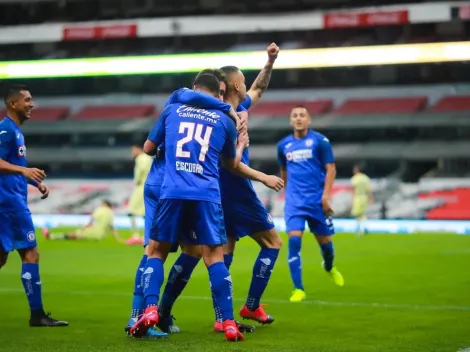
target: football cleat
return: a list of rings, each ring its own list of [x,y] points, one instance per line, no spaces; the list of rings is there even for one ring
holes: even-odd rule
[[[328,272],[327,270],[327,272],[331,277],[334,283],[339,286],[341,287],[344,286],[344,279],[342,275],[335,266]],[[324,262],[322,262],[322,266],[324,269]]]
[[[126,242],[126,245],[143,245],[144,241],[141,237],[133,235],[133,236],[129,238]]]
[[[140,338],[144,337],[149,329],[157,325],[159,321],[158,309],[154,306],[149,306],[151,307],[147,307],[144,313],[140,318],[130,329],[129,333],[134,337]]]
[[[256,329],[256,327],[252,325],[247,325],[235,320],[235,322],[239,331],[242,333],[248,332],[249,333],[254,332]],[[223,323],[218,321],[215,321],[213,331],[217,333],[222,332],[224,331],[223,327]]]
[[[239,341],[243,341],[244,340],[244,336],[240,333],[234,320],[227,320],[223,322],[223,328],[225,336],[227,341],[232,341],[234,342]]]
[[[174,315],[171,315],[167,317],[159,316],[159,321],[157,325],[160,330],[164,332],[169,334],[180,333],[180,328],[176,325],[174,324],[174,320],[177,320],[172,316]]]
[[[64,327],[69,325],[68,322],[62,321],[57,320],[50,317],[51,313],[45,313],[43,312],[39,314],[31,317],[29,321],[30,328],[31,327]]]
[[[217,321],[215,321],[213,330],[215,333],[224,332],[223,322]]]
[[[256,321],[262,324],[270,324],[274,322],[274,318],[270,315],[266,314],[263,308],[264,305],[260,305],[256,310],[252,311],[249,310],[246,304],[241,308],[240,315],[243,319],[248,319]]]
[[[295,302],[295,303],[303,301],[306,297],[306,293],[303,290],[299,289],[294,289],[290,298],[290,302]]]

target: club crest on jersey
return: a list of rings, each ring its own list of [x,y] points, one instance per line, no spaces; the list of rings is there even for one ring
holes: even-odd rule
[[[312,146],[314,142],[313,139],[309,139],[305,141],[305,145],[308,147],[311,147]]]
[[[288,161],[292,161],[293,159],[293,153],[291,152],[287,152],[286,154],[286,158]]]
[[[26,235],[28,241],[31,242],[33,242],[35,239],[35,233],[32,231],[30,231],[27,235],[27,237]]]
[[[267,219],[268,223],[273,224],[273,219],[271,215],[272,214],[268,214]]]
[[[22,157],[24,157],[26,154],[26,148],[23,144],[22,146],[19,146],[18,149],[18,155]]]

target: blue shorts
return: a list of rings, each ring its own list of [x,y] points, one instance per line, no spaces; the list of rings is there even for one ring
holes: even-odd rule
[[[158,209],[158,214],[152,226],[150,238],[155,241],[176,243],[180,241],[188,244],[197,245],[221,245],[226,243],[226,237],[222,207],[220,204],[207,201],[174,199],[163,199],[159,202]]]
[[[0,213],[0,247],[5,252],[9,252],[20,249],[26,249],[35,248],[37,244],[34,227],[31,214],[29,210],[20,210],[20,211],[8,213]]]
[[[225,220],[226,235],[237,240],[243,237],[274,228],[274,224],[271,216],[258,198],[256,196],[250,200],[232,200],[226,199],[226,201],[222,203]]]
[[[332,217],[326,217],[320,205],[317,209],[312,209],[307,213],[303,211],[299,211],[298,214],[293,215],[289,214],[285,214],[286,230],[288,233],[292,231],[299,231],[303,232],[305,229],[305,224],[307,221],[310,231],[316,235],[325,235],[329,236],[334,234],[334,227]]]

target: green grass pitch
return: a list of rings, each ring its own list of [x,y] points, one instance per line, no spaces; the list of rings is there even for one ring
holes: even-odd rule
[[[174,314],[183,333],[161,340],[139,340],[126,337],[123,329],[130,311],[134,272],[143,250],[138,247],[129,247],[116,243],[110,238],[101,243],[51,242],[40,240],[41,268],[45,308],[53,312],[53,317],[70,321],[70,327],[57,329],[33,329],[28,327],[28,310],[20,279],[20,262],[17,255],[12,253],[8,263],[0,272],[0,351],[50,352],[153,351],[236,351],[401,352],[453,352],[470,347],[470,236],[416,234],[412,235],[372,235],[359,239],[352,235],[335,235],[336,264],[345,277],[346,285],[342,288],[336,287],[320,267],[321,256],[312,236],[305,235],[303,245],[303,274],[308,300],[299,304],[288,303],[288,299],[292,289],[287,264],[287,244],[283,248],[265,296],[266,310],[277,319],[271,326],[258,326],[256,332],[245,335],[245,342],[227,343],[223,335],[212,333],[213,314],[206,268],[200,263],[181,298],[175,305]],[[234,305],[237,314],[244,301],[250,281],[252,266],[258,251],[257,245],[248,238],[239,243],[231,271],[234,285]],[[165,268],[166,274],[176,257],[171,255]],[[122,236],[129,235],[123,230]]]

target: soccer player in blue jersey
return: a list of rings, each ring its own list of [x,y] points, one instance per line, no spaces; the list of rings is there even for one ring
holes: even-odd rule
[[[265,313],[260,304],[260,299],[266,288],[280,249],[282,242],[274,227],[271,217],[258,198],[250,181],[221,168],[220,175],[220,184],[228,242],[224,247],[224,262],[228,269],[232,262],[236,241],[240,238],[249,235],[260,245],[261,249],[254,266],[252,280],[247,300],[240,313],[243,318],[254,320],[264,324],[268,324],[274,321],[273,317]],[[229,66],[221,68],[226,77],[226,93],[224,99],[234,107],[238,107],[238,111],[244,111],[257,103],[268,86],[273,66],[279,52],[279,47],[273,43],[267,47],[268,61],[247,93],[243,74],[237,67]],[[165,316],[171,317],[170,313],[175,300],[181,293],[198,261],[198,253],[188,253],[183,247],[183,252],[177,260],[170,273],[160,305],[161,322],[165,321]],[[221,319],[220,308],[214,303],[215,317],[214,332],[219,332],[223,330]],[[243,152],[242,163],[249,165],[249,155],[247,147]],[[254,331],[254,327],[238,323],[239,329],[245,331]],[[162,330],[169,331],[164,325],[160,324]],[[264,175],[265,178],[270,177],[276,177]],[[182,266],[186,270],[179,270]]]
[[[229,168],[236,169],[245,142],[240,140],[235,148],[237,134],[236,127],[222,111],[201,109],[179,104],[172,104],[163,111],[149,137],[156,145],[165,144],[165,155],[166,163],[164,180],[162,185],[157,218],[153,223],[148,257],[144,273],[144,294],[147,308],[142,316],[129,332],[135,336],[141,336],[149,327],[157,325],[159,319],[157,305],[160,293],[160,289],[164,279],[163,264],[173,244],[180,239],[187,246],[201,246],[202,254],[209,273],[211,288],[223,309],[224,319],[224,329],[227,340],[235,341],[243,339],[243,335],[239,332],[233,318],[231,278],[223,262],[223,253],[222,246],[226,239],[223,223],[223,213],[220,201],[220,192],[218,182],[218,169],[219,157],[223,157]],[[215,97],[219,95],[220,83],[214,75],[202,74],[197,77],[194,84],[199,90],[208,92]],[[185,229],[195,230],[192,234],[181,235]]]
[[[301,105],[291,109],[290,122],[293,128],[293,133],[280,141],[277,146],[278,161],[281,169],[281,175],[286,185],[285,207],[284,211],[287,230],[289,238],[289,256],[288,260],[291,276],[294,286],[294,290],[290,298],[290,302],[301,302],[306,296],[302,282],[301,251],[301,238],[307,222],[311,231],[313,232],[320,247],[323,258],[323,266],[326,272],[330,274],[336,284],[340,286],[344,286],[344,280],[341,274],[333,265],[334,255],[333,243],[331,237],[334,233],[333,221],[331,217],[333,213],[329,201],[330,194],[336,174],[335,162],[332,149],[329,140],[323,135],[310,129],[311,118],[307,109]]]
[[[125,330],[128,334],[131,327],[137,322],[138,317],[142,315],[144,309],[143,282],[142,276],[146,264],[148,253],[148,245],[150,238],[150,231],[157,209],[158,202],[160,198],[160,192],[163,181],[165,169],[165,150],[164,145],[156,146],[154,145],[152,149],[155,156],[152,166],[146,180],[144,187],[145,221],[144,232],[145,232],[144,253],[136,272],[131,316]],[[181,103],[197,107],[209,109],[216,109],[231,115],[235,119],[235,114],[231,106],[216,98],[204,93],[184,88],[174,91],[165,104],[164,109],[168,106],[175,103]],[[155,329],[149,329],[146,334],[149,337],[164,337],[168,335]],[[179,329],[170,321],[166,330],[173,333],[179,332]],[[199,74],[212,73],[212,70],[204,70]],[[221,88],[225,89],[224,83]],[[196,265],[199,259],[197,259]]]
[[[20,128],[24,122],[30,119],[32,110],[34,106],[31,95],[28,88],[24,86],[13,86],[6,91],[4,99],[7,110],[7,115],[0,123],[0,222],[1,226],[0,235],[0,269],[6,262],[10,251],[17,250],[21,258],[22,264],[21,278],[30,308],[30,315],[29,325],[33,327],[52,326],[50,327],[68,326],[67,322],[55,320],[46,313],[43,308],[40,276],[39,271],[39,256],[34,227],[30,211],[27,204],[27,191],[28,183],[35,186],[43,195],[43,200],[49,196],[49,188],[43,182],[46,176],[43,170],[27,167],[25,140]]]

